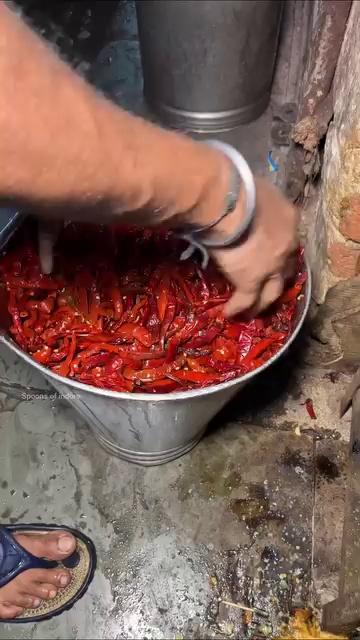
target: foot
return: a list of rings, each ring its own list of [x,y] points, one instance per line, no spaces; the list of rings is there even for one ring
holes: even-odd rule
[[[67,586],[71,579],[69,571],[65,569],[56,568],[54,569],[30,569],[20,574],[5,586],[0,588],[0,619],[11,619],[22,615],[25,609],[35,609],[40,606],[42,601],[54,598],[57,594],[58,590]],[[72,554],[76,547],[76,542],[74,537],[68,533],[60,531],[43,534],[21,533],[13,534],[17,542],[33,555],[51,560],[62,560]]]

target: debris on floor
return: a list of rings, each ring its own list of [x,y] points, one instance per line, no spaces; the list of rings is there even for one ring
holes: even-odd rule
[[[317,419],[317,417],[314,409],[313,402],[310,398],[307,398],[305,402],[305,406],[310,419],[315,420]]]
[[[274,639],[275,640],[309,640],[313,639],[330,640],[347,640],[348,636],[336,635],[321,630],[319,622],[311,611],[312,610],[297,610],[284,631],[282,636]]]

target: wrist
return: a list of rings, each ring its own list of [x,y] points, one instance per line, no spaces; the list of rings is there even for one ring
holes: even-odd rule
[[[202,172],[202,181],[199,186],[199,190],[194,204],[184,217],[184,222],[189,224],[194,227],[206,227],[214,222],[226,210],[228,203],[228,197],[232,179],[232,170],[231,163],[227,157],[221,152],[202,143],[201,148],[202,156],[199,160],[199,167]]]
[[[221,151],[230,162],[230,179],[225,206],[220,214],[207,225],[196,226],[189,230],[184,229],[182,236],[189,244],[188,248],[182,253],[182,259],[187,259],[196,250],[200,251],[204,268],[208,260],[208,250],[230,248],[237,245],[247,237],[254,221],[256,201],[256,190],[254,178],[248,164],[240,153],[233,146],[215,140],[207,142],[213,147]],[[235,228],[232,226],[236,220]],[[230,214],[234,214],[233,219]]]
[[[220,240],[225,239],[232,235],[242,222],[245,218],[246,200],[246,196],[244,188],[241,183],[240,187],[238,199],[235,207],[233,211],[227,215],[214,227],[213,234],[216,238]]]
[[[239,240],[249,229],[252,224],[255,212],[256,195],[254,178],[248,165],[240,153],[232,146],[216,140],[210,140],[207,144],[221,152],[223,164],[223,173],[217,175],[224,180],[216,179],[212,186],[216,186],[218,193],[222,193],[222,207],[218,206],[218,212],[216,216],[204,216],[201,223],[193,224],[189,232],[196,242],[201,244],[205,247],[212,248],[230,246]],[[224,184],[228,187],[224,193]]]
[[[209,214],[209,209],[204,209],[205,215],[198,217],[198,224],[194,223],[197,217],[193,215],[192,226],[188,232],[196,243],[200,243],[205,247],[214,248],[222,246],[230,246],[241,238],[249,229],[253,221],[256,197],[254,178],[248,165],[239,152],[232,146],[216,140],[211,140],[206,143],[209,147],[218,151],[222,171],[217,173],[217,177],[211,185],[212,189],[217,188],[217,196],[222,195],[222,205],[218,204],[217,215]],[[212,204],[215,196],[210,193]]]

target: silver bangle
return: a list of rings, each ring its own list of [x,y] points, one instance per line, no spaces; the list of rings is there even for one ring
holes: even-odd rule
[[[229,248],[239,242],[249,229],[253,221],[255,215],[256,197],[256,192],[254,178],[249,166],[243,157],[235,148],[228,144],[217,140],[211,140],[206,142],[220,151],[230,159],[243,185],[245,192],[245,209],[244,216],[240,224],[230,236],[220,240],[209,238],[202,236],[209,230],[215,226],[230,213],[235,209],[241,188],[237,188],[237,194],[234,201],[229,207],[229,202],[224,213],[211,224],[205,227],[197,228],[180,236],[189,243],[189,247],[181,254],[181,260],[187,259],[193,254],[195,250],[199,250],[202,255],[202,266],[206,268],[209,258],[207,249]],[[229,192],[230,200],[234,193]]]

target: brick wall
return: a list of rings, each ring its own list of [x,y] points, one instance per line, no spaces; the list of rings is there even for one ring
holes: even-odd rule
[[[354,1],[352,7],[334,79],[334,117],[329,129],[325,145],[319,201],[308,234],[308,248],[314,274],[314,296],[317,302],[323,302],[328,289],[340,281],[360,274],[360,2]]]

